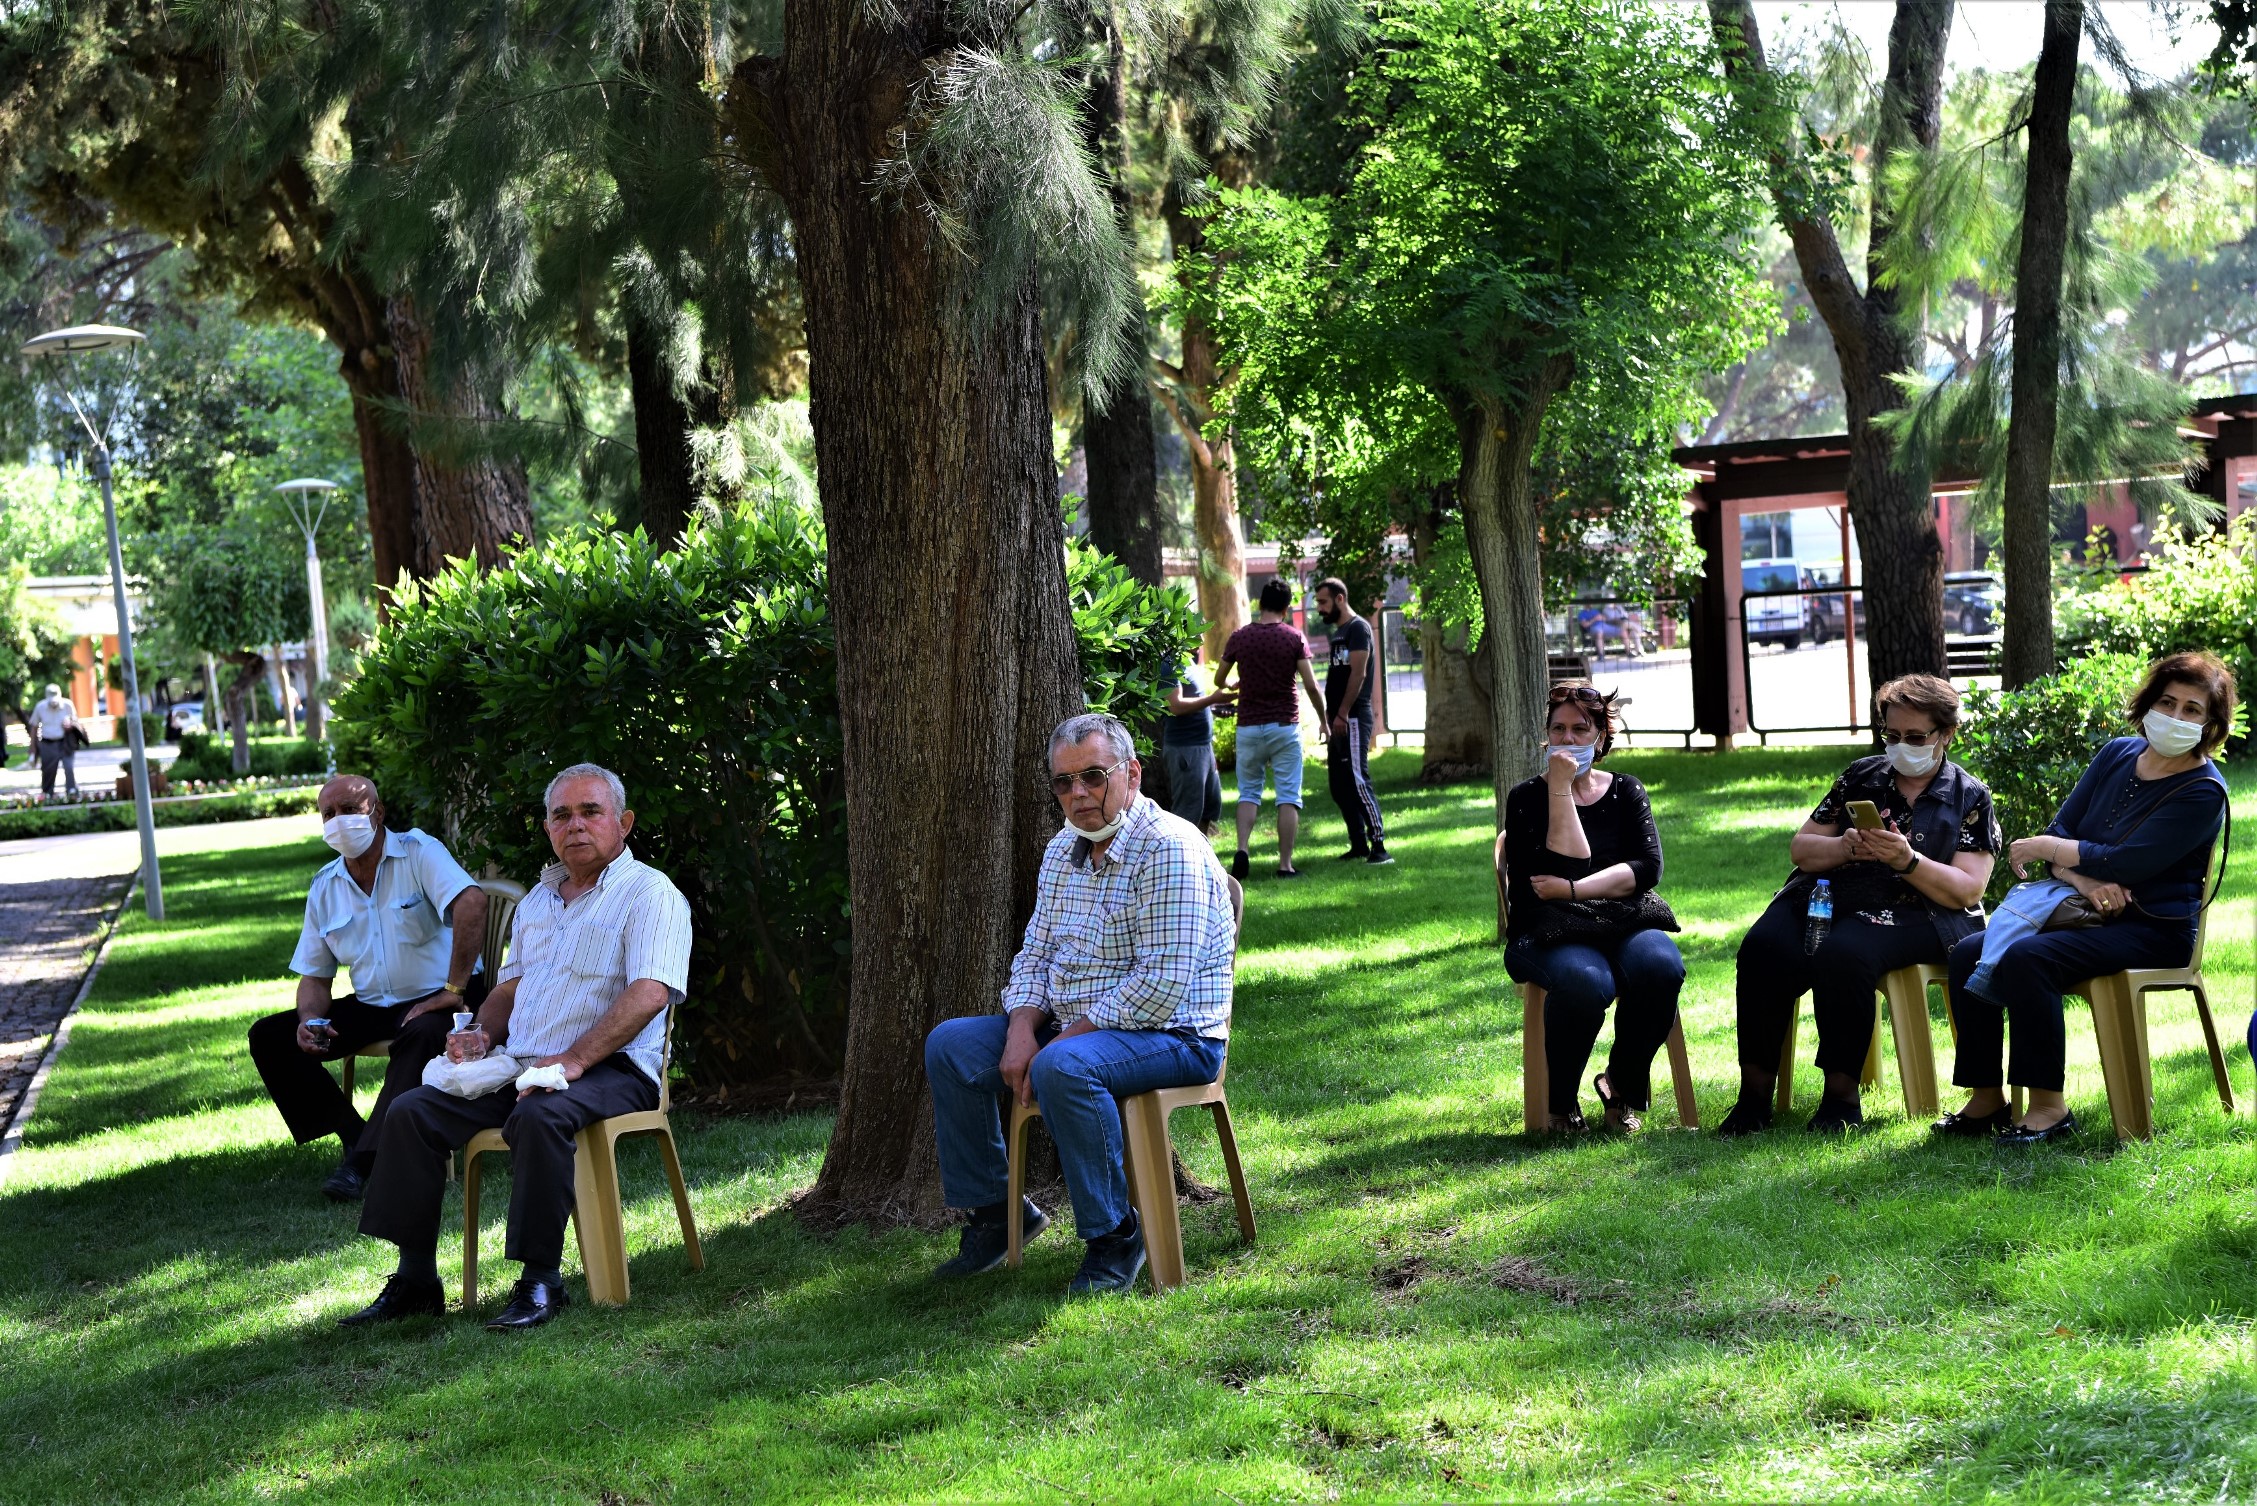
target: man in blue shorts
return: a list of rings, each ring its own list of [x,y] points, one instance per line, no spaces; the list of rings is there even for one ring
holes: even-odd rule
[[[1231,871],[1244,883],[1251,867],[1248,846],[1258,816],[1266,782],[1275,786],[1280,878],[1300,877],[1292,862],[1300,815],[1303,756],[1294,686],[1296,674],[1323,726],[1324,706],[1302,632],[1284,619],[1292,604],[1292,585],[1280,576],[1267,582],[1260,593],[1258,619],[1234,632],[1224,646],[1216,682],[1219,689],[1230,684],[1234,670],[1240,674],[1239,725],[1236,748],[1238,792],[1237,845]]]

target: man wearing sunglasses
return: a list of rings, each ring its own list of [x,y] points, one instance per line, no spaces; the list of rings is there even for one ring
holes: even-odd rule
[[[1075,1294],[1129,1289],[1145,1263],[1144,1241],[1125,1184],[1118,1100],[1158,1088],[1213,1082],[1222,1066],[1228,1036],[1236,929],[1228,885],[1212,850],[1199,831],[1140,794],[1141,772],[1127,728],[1110,716],[1086,714],[1062,722],[1051,737],[1047,780],[1067,823],[1047,847],[1038,877],[1037,903],[1002,995],[1002,1012],[944,1020],[928,1037],[926,1052],[945,1202],[969,1212],[957,1255],[935,1270],[942,1279],[983,1273],[1003,1263],[1008,1241],[1007,1215],[1020,1217],[1023,1241],[1038,1236],[1050,1220],[1030,1199],[1007,1210],[1007,1162],[1000,1094],[1038,1104],[1058,1150],[1086,1257],[1069,1288]]]

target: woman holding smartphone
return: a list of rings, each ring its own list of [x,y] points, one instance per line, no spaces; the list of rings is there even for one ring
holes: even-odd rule
[[[1783,1044],[1801,994],[1811,993],[1825,1095],[1805,1128],[1841,1132],[1862,1122],[1860,1076],[1875,1026],[1875,992],[1888,971],[1920,963],[1943,964],[1955,943],[1985,925],[1981,900],[2002,840],[1988,788],[1945,756],[1959,720],[1960,698],[1948,681],[1914,674],[1889,682],[1874,697],[1885,752],[1852,762],[1790,841],[1795,871],[1744,939],[1737,956],[1738,1055],[1742,1078],[1741,1095],[1717,1132],[1728,1137],[1768,1129]],[[1833,894],[1831,926],[1815,951],[1806,950],[1811,899],[1822,877]]]

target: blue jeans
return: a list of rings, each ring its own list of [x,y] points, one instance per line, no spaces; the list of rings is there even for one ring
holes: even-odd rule
[[[1030,1073],[1035,1097],[1060,1156],[1080,1238],[1087,1240],[1111,1234],[1132,1210],[1125,1177],[1118,1100],[1154,1089],[1212,1082],[1223,1065],[1227,1042],[1160,1031],[1099,1030],[1065,1040],[1049,1039],[1036,1056]],[[971,1210],[1004,1202],[1008,1172],[1002,1113],[1005,1090],[998,1066],[1009,1028],[1004,1015],[981,1015],[944,1020],[927,1036],[926,1065],[935,1111],[937,1142],[945,1204]]]
[[[2045,879],[2019,884],[2008,892],[1988,920],[1978,962],[1964,984],[1968,992],[2005,1003],[2005,997],[1993,994],[1994,972],[2012,946],[2042,933],[2044,924],[2061,902],[2078,893],[2067,881],[2057,879]]]
[[[1643,930],[1611,943],[1567,942],[1543,947],[1525,937],[1511,943],[1505,955],[1508,976],[1546,989],[1544,1028],[1552,1113],[1564,1115],[1576,1110],[1582,1069],[1587,1064],[1609,1003],[1619,998],[1615,1037],[1606,1069],[1611,1088],[1627,1104],[1642,1111],[1649,1106],[1651,1065],[1675,1018],[1686,966],[1670,934],[1657,930]]]
[[[1239,726],[1235,751],[1239,804],[1261,804],[1266,774],[1274,785],[1276,805],[1301,807],[1304,754],[1297,723],[1264,723]]]

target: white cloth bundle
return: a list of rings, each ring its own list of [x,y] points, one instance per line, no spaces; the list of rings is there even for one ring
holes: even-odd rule
[[[426,1063],[422,1073],[422,1083],[467,1099],[485,1096],[511,1083],[522,1070],[520,1062],[510,1055],[498,1053],[474,1060],[459,1062],[451,1061],[443,1054]]]
[[[569,1083],[561,1063],[553,1063],[529,1068],[516,1078],[516,1086],[522,1091],[537,1089],[560,1091],[568,1089]]]

